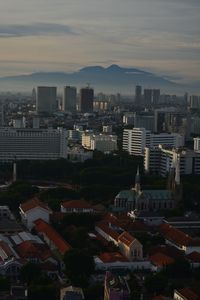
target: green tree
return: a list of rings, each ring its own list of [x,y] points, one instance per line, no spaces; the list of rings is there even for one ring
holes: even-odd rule
[[[159,274],[151,274],[146,277],[145,282],[145,286],[147,290],[150,294],[158,294],[163,293],[164,290],[168,283],[168,280],[166,276],[161,273],[157,273]]]
[[[22,280],[27,283],[30,284],[30,283],[35,281],[38,280],[39,277],[41,277],[41,271],[40,267],[37,264],[33,263],[28,263],[22,267],[21,270],[21,274],[20,272],[21,278]]]
[[[74,285],[82,286],[86,286],[90,277],[90,276],[94,270],[94,261],[92,256],[88,255],[88,253],[82,250],[76,249],[72,249],[72,250],[66,253],[64,257],[65,268],[66,274]]]

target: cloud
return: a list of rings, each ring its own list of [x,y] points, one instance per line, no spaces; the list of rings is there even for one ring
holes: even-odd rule
[[[23,24],[19,24],[15,25],[16,24],[6,25],[0,25],[0,38],[24,37],[33,36],[47,36],[68,35],[79,35],[77,34],[79,33],[69,26],[60,24],[48,23],[35,23],[31,24],[27,24],[27,25]]]

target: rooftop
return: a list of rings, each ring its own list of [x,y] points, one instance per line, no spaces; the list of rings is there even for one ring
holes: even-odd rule
[[[132,236],[132,235],[125,231],[118,237],[118,241],[119,241],[125,244],[125,245],[129,247],[136,239],[136,238]]]
[[[35,228],[38,233],[44,233],[54,244],[58,249],[61,254],[65,254],[65,252],[68,252],[71,248],[71,247],[60,235],[54,228],[44,221],[40,219],[39,219],[35,221]]]
[[[39,207],[43,208],[44,209],[49,211],[50,213],[50,210],[48,206],[44,203],[40,201],[37,197],[35,197],[26,202],[22,204],[20,204],[20,207],[23,212],[26,212],[34,208]]]

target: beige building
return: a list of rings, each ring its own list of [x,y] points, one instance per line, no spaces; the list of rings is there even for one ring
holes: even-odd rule
[[[134,237],[130,234],[128,232],[124,231],[118,238],[118,245],[120,249],[120,252],[131,261],[134,260],[142,260],[143,258],[143,247],[141,243]]]

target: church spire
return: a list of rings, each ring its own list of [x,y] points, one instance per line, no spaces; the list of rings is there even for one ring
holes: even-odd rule
[[[135,190],[137,193],[140,192],[141,188],[140,183],[140,178],[139,165],[137,168],[137,172],[135,178]]]

